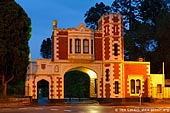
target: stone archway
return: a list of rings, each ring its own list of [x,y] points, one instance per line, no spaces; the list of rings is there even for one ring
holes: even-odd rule
[[[66,88],[68,84],[66,83],[68,78],[66,77],[70,77],[72,76],[80,80],[76,80],[80,83],[75,83],[78,84],[84,84],[84,86],[79,85],[78,87],[77,85],[77,89],[78,91],[75,92],[83,93],[83,90],[84,91],[85,91],[84,93],[86,93],[88,94],[84,95],[85,98],[89,97],[90,98],[97,98],[97,76],[95,72],[87,68],[83,67],[78,67],[67,71],[64,76],[64,97],[66,98],[70,98],[66,96],[68,96],[68,94],[66,94],[65,93],[67,93],[67,88]],[[69,82],[75,85],[73,80],[75,80],[73,79],[71,80],[73,81]],[[71,84],[69,85],[71,88]],[[83,96],[81,97],[79,98],[83,98]],[[71,90],[70,88],[69,90]]]
[[[37,95],[38,103],[43,104],[48,103],[49,95],[49,82],[43,79],[37,82]]]
[[[70,71],[65,74],[64,79],[64,97],[67,98],[89,98],[90,96],[90,90],[89,92],[90,86],[90,77],[85,73],[80,71],[74,70],[75,71]]]

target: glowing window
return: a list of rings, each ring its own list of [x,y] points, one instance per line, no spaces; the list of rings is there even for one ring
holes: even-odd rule
[[[133,78],[131,81],[131,93],[134,94],[135,94],[135,80]]]
[[[161,84],[157,84],[157,93],[162,93],[162,85]]]
[[[131,94],[139,94],[141,89],[141,80],[137,79],[138,80],[131,79],[130,84],[131,82]]]
[[[136,81],[136,93],[139,94],[140,88],[140,80],[138,78]]]

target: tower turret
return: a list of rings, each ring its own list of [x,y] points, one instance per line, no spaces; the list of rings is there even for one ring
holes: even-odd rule
[[[99,19],[98,23],[99,29],[100,30],[102,31],[103,45],[103,60],[112,60],[116,61],[114,60],[120,61],[124,59],[124,43],[123,34],[122,30],[123,32],[123,28],[122,15],[120,14],[106,14],[108,15],[104,15]]]

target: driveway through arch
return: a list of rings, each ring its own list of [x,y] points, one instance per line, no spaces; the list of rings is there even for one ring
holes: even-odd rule
[[[75,97],[79,98],[79,95],[81,99],[82,98],[97,98],[97,75],[93,70],[83,67],[76,67],[78,68],[73,68],[67,71],[64,76],[64,97],[67,98],[73,98]],[[78,88],[76,89],[71,89],[72,86],[75,86],[72,88]],[[81,95],[77,94],[77,97],[75,93],[81,93],[79,94]],[[70,80],[71,77],[71,81],[66,81],[69,80]],[[86,93],[87,94],[82,94],[82,93]],[[77,85],[77,86],[74,85],[78,84]],[[74,94],[69,94],[72,93]],[[71,92],[72,91],[74,92]]]

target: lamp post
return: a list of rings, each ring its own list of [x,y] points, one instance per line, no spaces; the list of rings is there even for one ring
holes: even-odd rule
[[[140,89],[139,92],[139,106],[141,106],[141,104],[142,98],[141,100],[142,96],[142,93]]]

